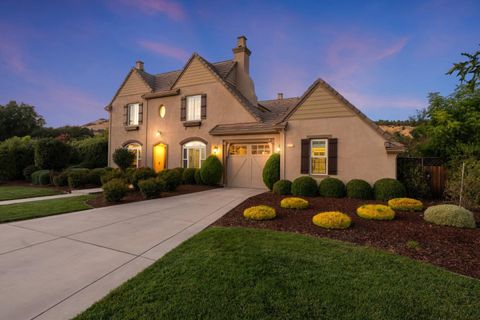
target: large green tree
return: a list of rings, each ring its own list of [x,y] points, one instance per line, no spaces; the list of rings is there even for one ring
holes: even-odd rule
[[[456,76],[460,78],[461,83],[466,85],[466,86],[470,91],[474,91],[480,83],[480,50],[479,50],[472,54],[466,53],[461,54],[468,59],[465,61],[454,63],[453,67],[446,73],[452,75],[450,74],[456,73]]]
[[[23,136],[30,135],[34,129],[41,127],[45,124],[43,117],[36,112],[33,106],[23,103],[19,104],[15,101],[10,101],[4,106],[0,105],[0,141],[1,141],[14,136]]]

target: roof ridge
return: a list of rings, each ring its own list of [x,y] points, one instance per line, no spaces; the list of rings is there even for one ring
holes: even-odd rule
[[[272,99],[262,100],[258,100],[258,102],[276,101],[296,99],[302,98],[299,96],[295,96],[297,97],[293,97],[278,99]]]

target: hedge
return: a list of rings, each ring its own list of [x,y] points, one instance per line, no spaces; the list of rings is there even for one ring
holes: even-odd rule
[[[47,138],[38,140],[35,145],[35,165],[40,168],[45,169],[56,170],[60,170],[68,166],[70,160],[71,154],[71,147],[67,144],[61,141],[56,139]]]
[[[51,182],[50,175],[50,171],[48,170],[40,170],[33,172],[31,176],[32,180],[32,183],[36,185],[49,185]]]
[[[15,180],[24,178],[23,171],[26,167],[34,164],[34,141],[28,136],[20,138],[15,136],[0,143],[0,180]]]
[[[108,137],[104,135],[99,135],[93,137],[75,141],[71,143],[76,160],[82,167],[89,168],[101,168],[107,166],[108,154]]]

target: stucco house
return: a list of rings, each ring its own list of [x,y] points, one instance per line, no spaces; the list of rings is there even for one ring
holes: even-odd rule
[[[285,98],[280,94],[274,100],[258,100],[250,74],[250,53],[245,36],[239,36],[233,52],[233,59],[212,63],[195,53],[190,58],[183,69],[159,74],[148,73],[140,60],[130,71],[107,107],[110,116],[109,129],[109,165],[113,166],[112,155],[115,149],[125,147],[136,152],[135,165],[139,167],[148,166],[160,171],[166,168],[185,167],[200,167],[208,155],[216,154],[223,163],[225,169],[223,181],[226,186],[264,188],[261,174],[265,162],[272,153],[277,152],[281,154],[281,178],[292,180],[301,175],[309,175],[319,180],[328,176],[334,176],[346,182],[356,177],[372,183],[380,178],[396,176],[396,156],[404,147],[396,142],[323,80],[316,80],[301,97]]]

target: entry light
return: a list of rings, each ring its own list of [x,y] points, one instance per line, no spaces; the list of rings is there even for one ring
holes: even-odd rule
[[[281,150],[280,145],[278,145],[276,149],[276,151],[278,154]]]
[[[214,146],[213,149],[213,151],[212,151],[214,155],[217,155],[219,150],[218,151],[218,146]]]
[[[159,137],[161,136],[161,131],[159,130],[156,131],[156,136]]]

